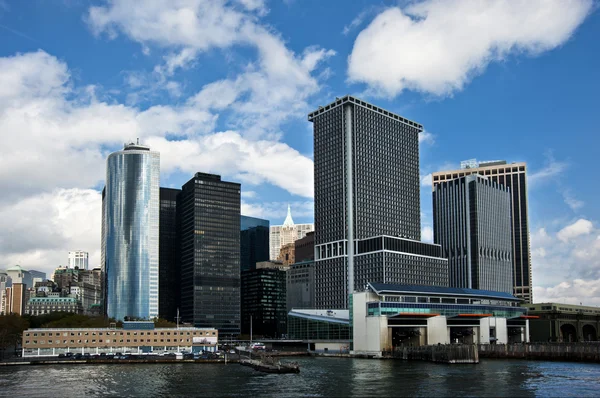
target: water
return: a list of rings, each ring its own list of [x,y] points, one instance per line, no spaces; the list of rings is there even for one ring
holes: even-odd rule
[[[64,397],[98,396],[133,397],[168,396],[240,396],[285,397],[310,396],[314,397],[417,396],[436,397],[455,396],[600,396],[600,365],[594,364],[500,360],[486,360],[477,365],[446,365],[417,361],[351,359],[339,358],[298,358],[302,373],[285,375],[265,374],[237,364],[171,364],[73,365],[0,367],[0,396],[19,397],[59,396]]]

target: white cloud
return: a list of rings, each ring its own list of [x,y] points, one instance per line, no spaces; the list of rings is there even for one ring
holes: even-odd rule
[[[565,203],[574,211],[576,211],[584,206],[585,203],[582,201],[577,199],[569,190],[563,192],[563,198]]]
[[[593,229],[593,224],[588,220],[580,219],[572,224],[565,227],[559,231],[557,235],[558,239],[563,242],[567,242],[582,235],[587,235],[591,233]]]
[[[551,152],[546,153],[546,162],[543,168],[529,174],[527,178],[528,182],[530,186],[535,186],[551,180],[557,177],[567,170],[569,166],[568,162],[561,161],[557,161],[553,156]]]
[[[304,117],[308,110],[306,99],[320,90],[317,79],[311,75],[322,61],[335,54],[334,50],[327,50],[312,46],[305,49],[301,56],[288,49],[278,35],[270,28],[261,25],[256,17],[264,14],[264,0],[239,0],[241,8],[225,1],[205,0],[140,0],[133,3],[127,0],[112,0],[104,6],[90,7],[87,20],[92,31],[99,35],[105,32],[111,38],[121,33],[144,46],[156,46],[160,48],[174,50],[166,56],[164,65],[158,65],[155,69],[159,81],[172,74],[179,68],[188,66],[202,53],[213,48],[225,49],[237,45],[250,46],[256,49],[258,56],[256,62],[252,62],[236,77],[220,81],[229,90],[224,101],[235,113],[229,120],[232,126],[240,129],[244,135],[255,138],[265,135],[274,138],[280,136],[279,125],[292,117]]]
[[[432,144],[435,142],[435,138],[433,134],[425,130],[419,133],[419,143],[425,143]]]
[[[0,206],[0,217],[3,221],[0,225],[0,263],[2,268],[18,263],[29,269],[36,269],[47,273],[49,278],[52,271],[59,265],[66,265],[68,251],[83,248],[90,251],[90,266],[98,266],[100,261],[99,251],[101,224],[101,194],[96,190],[76,189],[57,189],[48,193],[40,193],[8,205]]]
[[[421,239],[422,241],[432,243],[434,239],[434,235],[433,230],[431,226],[426,226],[422,228],[421,233]]]
[[[424,187],[431,187],[432,185],[432,175],[431,173],[424,176],[421,176],[421,186]]]
[[[591,306],[600,306],[600,279],[590,280],[577,279],[573,280],[565,281],[553,286],[545,287],[536,286],[534,289],[535,302],[539,303],[548,302],[553,302],[579,305],[580,304]]]
[[[476,2],[469,0],[426,0],[419,2],[409,2],[405,8],[392,7],[382,12],[358,35],[348,62],[348,74],[350,81],[367,83],[377,94],[393,97],[406,89],[440,95],[449,95],[462,89],[472,77],[483,72],[489,63],[503,60],[509,55],[523,53],[533,56],[553,49],[565,43],[593,9],[593,0],[492,0]]]

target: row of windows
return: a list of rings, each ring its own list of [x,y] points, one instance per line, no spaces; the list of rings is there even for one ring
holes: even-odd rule
[[[50,337],[55,336],[57,337],[62,336],[83,336],[118,336],[116,335],[125,336],[135,336],[139,335],[141,336],[145,335],[150,336],[166,335],[181,336],[187,335],[188,336],[203,336],[216,335],[216,331],[208,331],[204,332],[200,331],[186,332],[159,332],[155,331],[151,332],[83,332],[25,332],[26,337],[32,336],[37,337],[38,335],[42,337],[46,336]]]

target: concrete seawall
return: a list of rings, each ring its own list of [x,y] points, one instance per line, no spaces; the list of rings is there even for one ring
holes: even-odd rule
[[[485,345],[478,345],[480,358],[522,359],[533,360],[562,361],[600,362],[600,343],[531,343],[529,344],[507,344]]]
[[[474,364],[479,363],[479,359],[478,350],[476,345],[432,345],[430,346],[402,347],[392,353],[388,353],[383,356],[394,358],[408,360],[424,360],[432,362],[451,364]]]

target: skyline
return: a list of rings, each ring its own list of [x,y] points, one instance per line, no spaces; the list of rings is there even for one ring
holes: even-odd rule
[[[181,1],[176,3],[139,1],[127,13],[123,1],[98,2],[93,8],[80,1],[65,1],[58,6],[39,0],[34,8],[0,1],[0,133],[3,145],[0,151],[0,217],[0,267],[16,265],[48,272],[66,262],[68,250],[81,249],[90,253],[90,268],[100,263],[101,189],[107,154],[136,139],[161,153],[161,186],[180,188],[196,171],[222,174],[224,179],[242,183],[242,214],[269,219],[272,225],[281,225],[290,202],[296,223],[312,222],[312,128],[305,115],[335,98],[349,93],[424,125],[426,131],[420,136],[422,236],[432,241],[431,172],[458,168],[460,161],[471,158],[526,161],[528,168],[534,294],[536,302],[550,300],[599,305],[600,273],[600,213],[593,203],[599,189],[592,184],[599,118],[594,112],[594,96],[600,87],[595,71],[600,68],[597,38],[600,32],[597,4],[591,1],[534,2],[484,3],[475,11],[468,1],[369,4],[365,1],[348,4],[342,11],[333,4],[252,1],[224,2]],[[459,23],[472,15],[488,15],[496,18],[481,21],[488,35],[475,35],[482,27]],[[520,28],[543,16],[535,31]],[[383,51],[375,44],[382,42],[396,51]],[[469,37],[469,46],[462,46],[463,37]],[[429,44],[441,39],[440,49]],[[169,8],[188,6],[188,12]],[[449,15],[443,26],[439,15]],[[412,57],[394,57],[407,51]],[[363,67],[366,59],[373,69]]]

